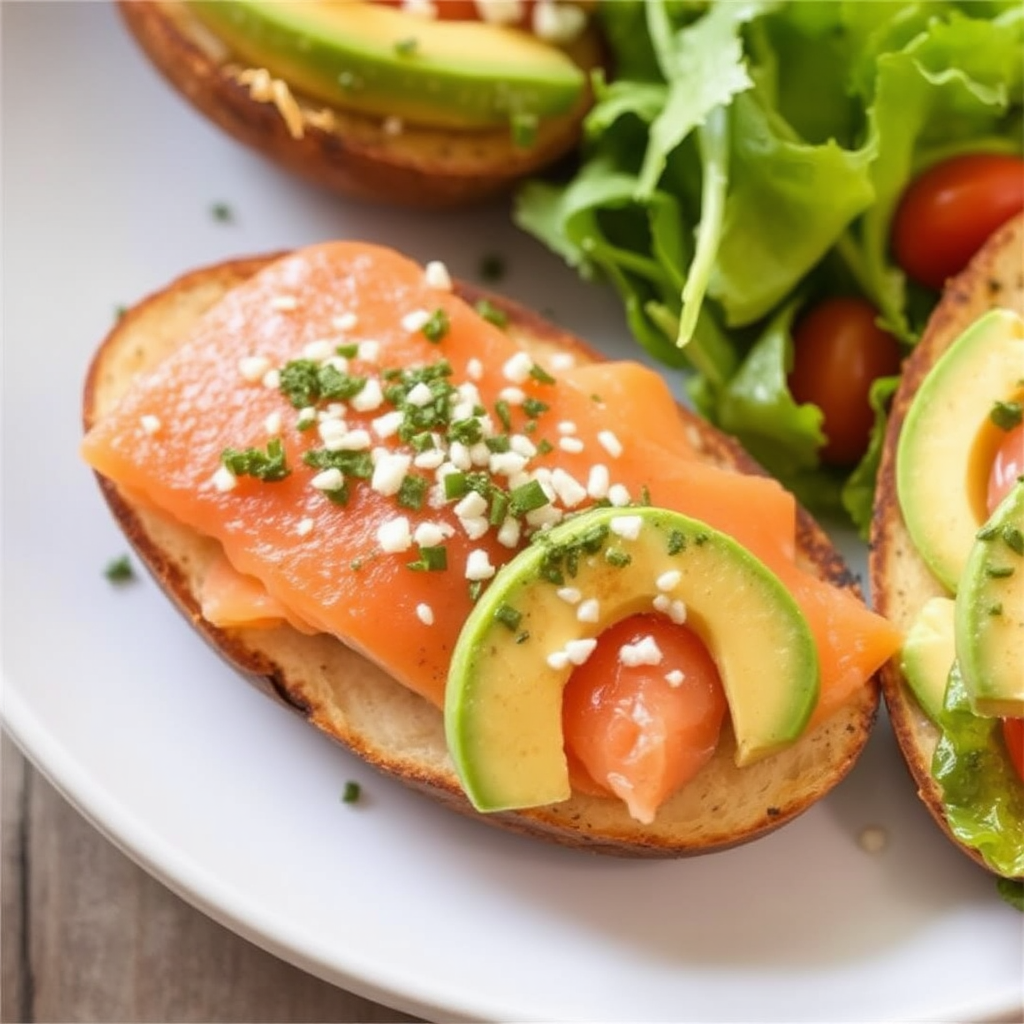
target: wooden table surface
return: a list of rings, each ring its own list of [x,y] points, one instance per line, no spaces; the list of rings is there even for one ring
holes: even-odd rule
[[[417,1019],[336,988],[268,954],[201,914],[139,868],[87,822],[23,757],[7,736],[2,736],[2,912],[0,919],[0,1020],[6,1024],[59,1021],[210,1022],[386,1022]]]

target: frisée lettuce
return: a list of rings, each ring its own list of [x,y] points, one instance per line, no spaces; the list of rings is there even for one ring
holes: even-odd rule
[[[708,2],[616,0],[598,7],[612,56],[613,77],[595,80],[596,103],[586,122],[580,166],[567,183],[528,182],[516,197],[515,220],[585,276],[607,280],[619,292],[633,336],[659,361],[687,370],[687,389],[698,411],[740,439],[758,460],[819,511],[845,509],[858,525],[866,528],[891,382],[877,381],[872,396],[878,432],[860,466],[841,471],[822,465],[819,452],[825,441],[820,408],[795,402],[786,384],[793,357],[792,326],[802,309],[832,294],[860,294],[876,306],[883,326],[909,347],[915,342],[937,296],[907,281],[889,255],[890,224],[899,197],[920,170],[941,158],[968,151],[1021,152],[1024,7],[1013,0],[899,3],[888,0],[712,0]]]

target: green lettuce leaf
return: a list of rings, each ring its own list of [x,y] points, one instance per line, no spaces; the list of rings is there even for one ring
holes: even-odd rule
[[[1024,790],[1006,751],[999,718],[982,718],[972,712],[968,693],[955,664],[950,674],[939,722],[942,733],[932,762],[932,772],[942,789],[944,806],[951,831],[960,841],[977,850],[991,867],[1001,875],[1014,876],[1024,874]]]

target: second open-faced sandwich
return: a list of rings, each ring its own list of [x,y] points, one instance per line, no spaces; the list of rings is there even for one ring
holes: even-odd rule
[[[962,274],[950,281],[922,340],[908,361],[892,409],[880,472],[870,560],[872,590],[876,607],[907,634],[901,653],[882,670],[883,687],[894,729],[922,798],[941,828],[971,857],[1002,877],[1024,877],[1024,428],[1024,217],[1016,217],[996,233]]]

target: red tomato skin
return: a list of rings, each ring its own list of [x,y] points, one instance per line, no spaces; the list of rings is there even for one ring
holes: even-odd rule
[[[1024,718],[1007,718],[1002,720],[1004,738],[1010,758],[1022,782],[1024,782]]]
[[[896,210],[892,230],[892,246],[896,261],[911,279],[937,290],[943,287],[947,279],[960,272],[991,234],[1011,217],[1024,209],[1024,160],[1013,156],[996,154],[965,154],[941,162],[926,170],[907,188]]]
[[[1024,422],[1007,432],[994,457],[989,476],[987,492],[987,506],[990,515],[1009,492],[1019,477],[1024,476]]]
[[[823,300],[800,318],[793,333],[794,347],[793,367],[788,379],[791,395],[799,403],[812,403],[820,407],[824,415],[823,431],[828,441],[820,453],[823,462],[837,467],[856,464],[866,451],[875,416],[869,404],[869,388],[876,378],[898,373],[902,355],[894,337],[876,325],[877,311],[865,300],[853,297],[837,297]]]

